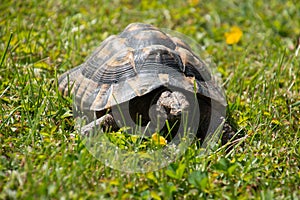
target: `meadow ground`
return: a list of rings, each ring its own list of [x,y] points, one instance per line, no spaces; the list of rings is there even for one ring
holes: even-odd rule
[[[161,3],[154,1],[43,1],[16,1],[2,0],[0,7],[0,182],[0,199],[173,199],[300,199],[300,189],[300,119],[300,2],[295,0],[246,1],[222,0],[199,1],[195,0],[177,2],[166,0]],[[198,155],[196,146],[191,146],[182,157],[168,167],[156,171],[143,174],[127,174],[107,167],[92,156],[87,150],[78,137],[74,137],[74,119],[72,115],[72,98],[62,98],[57,89],[57,76],[80,63],[109,35],[118,33],[131,22],[142,22],[178,31],[197,41],[212,58],[215,65],[223,80],[228,102],[227,113],[230,121],[237,125],[237,129],[245,134],[242,144],[235,146],[230,152],[226,151],[227,146],[219,146],[213,153],[204,156]]]

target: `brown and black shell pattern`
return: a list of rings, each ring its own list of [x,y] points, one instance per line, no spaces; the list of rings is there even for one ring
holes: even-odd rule
[[[60,76],[58,81],[59,85],[59,89],[64,95],[68,95],[68,89],[73,85],[71,93],[75,95],[75,103],[80,110],[101,111],[121,103],[126,102],[136,97],[142,96],[160,87],[169,87],[180,88],[186,91],[195,92],[201,96],[211,99],[217,102],[222,106],[226,106],[226,100],[221,90],[211,75],[210,71],[202,60],[194,54],[189,46],[179,38],[170,36],[159,29],[151,25],[139,23],[134,23],[127,26],[124,31],[117,35],[113,35],[104,40],[101,44],[84,63],[68,71]]]

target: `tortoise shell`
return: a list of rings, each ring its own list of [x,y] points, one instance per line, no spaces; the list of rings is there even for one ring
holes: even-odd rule
[[[225,98],[220,88],[219,88],[205,63],[199,58],[183,40],[165,33],[159,29],[151,25],[139,23],[134,23],[127,26],[124,31],[117,35],[113,35],[104,40],[100,45],[85,62],[61,75],[58,80],[59,85],[59,89],[65,96],[70,92],[75,95],[75,104],[82,110],[99,111],[107,109],[118,104],[126,102],[136,97],[143,96],[160,87],[167,87],[179,88],[191,92],[195,92],[202,97],[206,97],[217,102],[222,106],[226,106]],[[71,85],[73,85],[72,90],[68,91]]]

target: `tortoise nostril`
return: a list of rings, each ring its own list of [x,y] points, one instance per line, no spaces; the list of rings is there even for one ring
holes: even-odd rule
[[[171,109],[171,110],[170,114],[176,117],[180,116],[182,112],[181,109]]]

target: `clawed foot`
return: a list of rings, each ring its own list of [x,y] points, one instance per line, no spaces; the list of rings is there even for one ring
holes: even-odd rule
[[[82,136],[89,136],[92,130],[93,131],[98,131],[100,130],[104,132],[113,131],[117,129],[118,128],[114,119],[111,114],[105,114],[105,115],[90,123],[81,127],[80,131]]]

